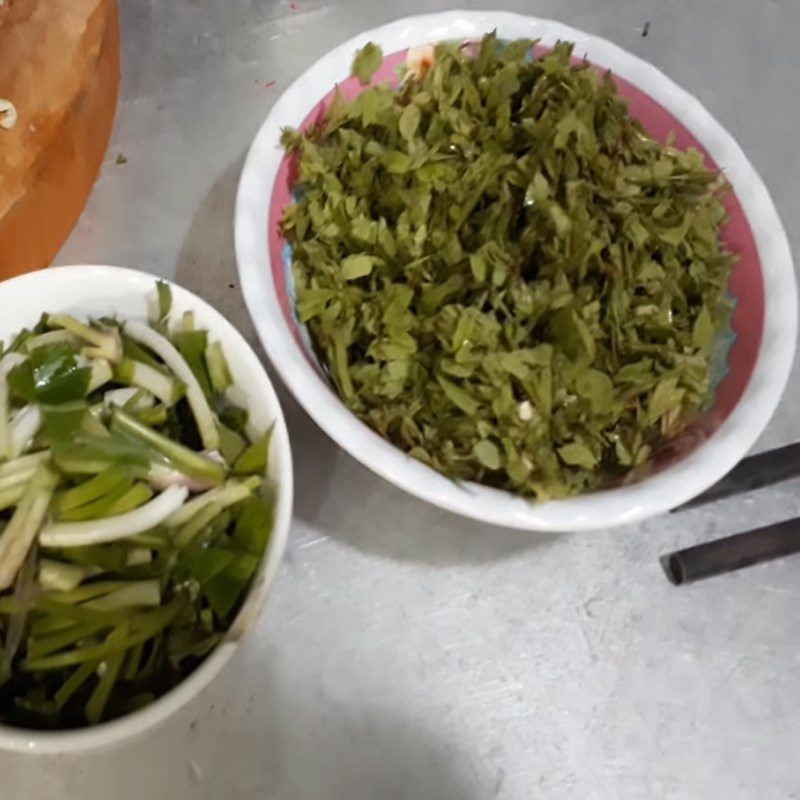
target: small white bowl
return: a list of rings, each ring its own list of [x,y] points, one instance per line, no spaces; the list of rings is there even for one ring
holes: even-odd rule
[[[242,637],[254,624],[270,593],[286,544],[292,511],[293,479],[291,455],[286,425],[277,397],[262,364],[244,338],[218,311],[192,293],[172,283],[174,315],[192,310],[198,327],[208,329],[211,339],[220,341],[230,367],[237,393],[231,398],[248,409],[252,430],[260,432],[275,423],[270,447],[268,475],[277,486],[274,526],[266,551],[239,613],[220,644],[198,668],[180,684],[145,708],[115,720],[88,728],[55,732],[21,729],[0,725],[0,750],[37,753],[55,753],[84,752],[112,745],[142,734],[164,720],[191,700],[210,683],[232,656]],[[73,266],[52,268],[16,277],[0,284],[0,340],[5,340],[24,327],[33,327],[44,311],[70,313],[82,319],[107,315],[127,319],[146,319],[156,277],[143,272],[112,266]]]
[[[477,520],[526,530],[569,531],[596,529],[639,521],[682,504],[717,481],[747,453],[774,412],[790,372],[797,333],[797,304],[794,272],[787,238],[768,192],[738,144],[699,102],[651,65],[603,39],[552,21],[502,12],[453,11],[404,19],[363,33],[325,55],[290,86],[273,107],[252,144],[243,170],[237,198],[235,235],[238,266],[244,297],[264,348],[292,393],[322,429],[360,462],[399,487],[431,503]],[[734,268],[730,288],[739,302],[732,325],[737,338],[731,350],[730,369],[717,392],[713,416],[681,458],[636,483],[537,505],[511,494],[472,483],[456,483],[426,467],[379,437],[346,408],[316,365],[308,340],[293,313],[291,276],[285,271],[286,252],[277,229],[284,205],[290,201],[289,172],[280,143],[280,130],[316,121],[337,82],[349,97],[360,91],[349,71],[355,51],[371,41],[380,45],[386,57],[373,82],[396,80],[395,71],[408,47],[444,40],[475,40],[495,29],[501,39],[531,38],[548,48],[560,40],[575,42],[575,55],[612,71],[633,112],[655,136],[663,138],[674,129],[679,147],[698,146],[725,174],[733,189],[726,203],[731,217],[729,243],[745,255]]]

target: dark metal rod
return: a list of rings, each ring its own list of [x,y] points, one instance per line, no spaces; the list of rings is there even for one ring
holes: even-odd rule
[[[677,585],[725,573],[800,552],[800,517],[778,523],[678,551],[662,557],[661,561],[668,578]]]
[[[738,494],[754,490],[800,476],[800,443],[795,443],[761,453],[745,458],[721,480],[697,497],[675,510],[680,510],[694,507]]]

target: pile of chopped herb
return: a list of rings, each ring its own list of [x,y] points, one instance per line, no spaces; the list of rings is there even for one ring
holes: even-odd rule
[[[344,402],[357,416],[402,450],[452,478],[476,481],[542,500],[574,494],[620,480],[641,469],[711,401],[710,360],[711,344],[731,313],[724,297],[732,258],[719,241],[725,184],[696,151],[683,152],[649,137],[618,95],[613,78],[584,63],[571,63],[572,46],[564,42],[534,60],[531,41],[500,42],[492,33],[471,49],[446,42],[435,47],[432,66],[409,71],[399,89],[373,85],[349,103],[338,92],[322,124],[302,134],[288,129],[283,142],[299,165],[298,200],[285,213],[282,230],[292,247],[298,311]],[[360,79],[378,64],[371,51],[355,61]]]
[[[195,325],[191,312],[170,325],[171,292],[167,284],[158,284],[159,316],[152,324],[108,319],[85,323],[69,315],[45,314],[35,329],[21,331],[0,355],[0,723],[30,728],[73,728],[101,722],[145,706],[183,680],[217,645],[239,609],[261,559],[272,529],[272,506],[265,478],[269,431],[247,438],[247,411],[227,401],[232,379],[221,346]]]

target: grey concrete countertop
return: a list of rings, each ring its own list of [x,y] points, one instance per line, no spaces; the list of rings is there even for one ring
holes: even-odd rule
[[[0,756],[1,800],[184,798],[290,800],[502,800],[623,798],[765,800],[800,797],[800,672],[800,558],[788,559],[677,590],[665,581],[657,557],[668,550],[800,513],[800,481],[627,529],[580,535],[534,536],[478,525],[424,505],[375,477],[334,446],[283,392],[296,461],[296,513],[288,553],[267,613],[228,668],[198,700],[148,737],[121,748],[85,757]],[[122,95],[111,147],[93,197],[59,261],[118,263],[169,276],[205,297],[255,339],[237,285],[232,238],[233,199],[245,149],[278,94],[317,57],[358,32],[396,17],[445,7],[436,0],[383,3],[319,0],[121,0],[124,47]],[[800,65],[796,44],[800,7],[796,0],[536,0],[505,0],[507,9],[551,17],[601,35],[653,62],[700,99],[737,138],[772,191],[796,253],[800,251],[800,96]],[[800,438],[798,371],[759,449]]]

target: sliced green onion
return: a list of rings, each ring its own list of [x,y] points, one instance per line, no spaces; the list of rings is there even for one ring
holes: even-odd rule
[[[143,641],[131,648],[127,655],[124,667],[121,674],[122,680],[134,680],[138,671],[144,647]]]
[[[49,346],[56,344],[69,344],[78,347],[81,341],[70,332],[64,329],[59,329],[32,336],[24,341],[21,349],[29,354],[40,347]]]
[[[43,588],[62,591],[70,591],[76,588],[90,572],[90,568],[74,564],[65,563],[42,557],[39,564],[38,582]]]
[[[107,516],[111,517],[122,514],[137,508],[150,500],[153,496],[153,492],[147,484],[137,483],[131,487],[120,497],[111,504],[107,510]]]
[[[150,549],[137,547],[129,551],[127,557],[126,566],[134,566],[151,563],[152,559],[152,553]]]
[[[111,611],[122,608],[145,606],[158,607],[161,602],[160,580],[156,579],[149,580],[133,581],[122,587],[97,599],[88,602],[83,606],[98,611]]]
[[[239,457],[234,464],[232,470],[233,474],[237,475],[252,474],[265,474],[268,461],[268,453],[273,429],[270,427],[267,431],[245,450]]]
[[[144,348],[131,338],[126,336],[123,331],[122,338],[123,356],[135,360],[140,361],[149,365],[166,373],[167,371],[163,363],[157,359],[154,355]]]
[[[214,519],[224,511],[224,507],[218,502],[213,500],[207,504],[185,524],[177,530],[175,538],[176,546],[180,549],[187,547],[198,535],[202,531],[207,528]]]
[[[112,429],[135,438],[167,457],[174,466],[189,475],[219,483],[225,479],[225,468],[220,464],[153,430],[127,414],[119,408],[115,408],[112,413]]]
[[[205,359],[211,384],[214,392],[221,394],[232,385],[233,381],[221,344],[218,342],[213,342],[205,349]]]
[[[218,505],[220,510],[233,505],[251,495],[260,486],[260,480],[254,476],[244,481],[229,481],[224,486],[218,487],[195,497],[188,501],[165,521],[165,526],[174,528],[185,524],[195,515],[208,505],[214,503]]]
[[[192,492],[201,492],[209,489],[221,482],[217,476],[212,480],[208,478],[201,478],[196,475],[190,475],[185,471],[172,466],[168,463],[154,463],[146,477],[149,485],[155,489],[162,490],[172,485],[184,486]]]
[[[102,596],[111,592],[116,591],[128,585],[128,581],[112,580],[106,580],[87,584],[68,591],[49,592],[46,596],[48,602],[62,604],[73,604],[82,603]]]
[[[149,365],[132,359],[124,359],[117,367],[115,374],[117,381],[144,389],[170,407],[179,401],[186,390],[183,384]]]
[[[146,678],[152,676],[157,668],[164,660],[165,643],[164,642],[165,637],[163,632],[154,636],[148,657],[140,667],[139,674],[139,678]]]
[[[29,657],[34,658],[42,657],[76,644],[103,629],[108,627],[108,622],[94,621],[74,624],[64,630],[45,636],[33,639],[28,643],[27,652]]]
[[[144,547],[155,550],[169,550],[173,549],[172,541],[163,527],[159,526],[129,539],[127,543],[140,547]]]
[[[171,288],[169,284],[162,280],[157,280],[156,286],[158,305],[158,321],[162,323],[166,321],[170,313],[173,301]]]
[[[2,511],[15,506],[20,502],[25,493],[28,484],[20,484],[0,492],[0,511]]]
[[[9,423],[9,389],[7,379],[9,372],[26,360],[24,356],[13,352],[5,355],[0,361],[0,461],[13,457],[11,429]]]
[[[52,615],[78,623],[89,622],[104,622],[110,625],[116,624],[127,616],[129,612],[124,611],[114,612],[106,612],[96,611],[82,606],[56,602],[48,599],[51,593],[37,597],[34,604],[36,609]]]
[[[219,412],[220,422],[235,432],[242,436],[246,435],[246,429],[249,417],[248,413],[245,409],[232,405],[228,405]]]
[[[50,450],[43,450],[38,452],[24,455],[0,465],[0,478],[2,478],[20,471],[27,471],[34,468],[47,460],[50,456]]]
[[[12,458],[16,458],[28,448],[41,427],[43,420],[41,410],[38,405],[30,404],[20,409],[13,417],[11,423],[10,438],[11,442],[10,451]]]
[[[92,569],[92,576],[107,572],[116,573],[123,569],[125,565],[125,554],[124,547],[111,547],[104,545],[98,545],[78,548],[69,548],[50,555],[64,561],[68,561]]]
[[[81,419],[80,426],[80,430],[92,437],[108,438],[110,434],[108,430],[99,419],[92,414],[90,409],[90,413],[85,414]]]
[[[129,475],[102,496],[92,502],[84,504],[76,508],[58,514],[59,521],[69,521],[94,520],[109,516],[108,509],[124,495],[132,486],[135,479]]]
[[[88,646],[37,659],[26,659],[21,665],[23,670],[28,671],[52,670],[96,660],[100,660],[125,650],[156,635],[174,619],[183,604],[176,600],[167,605],[153,611],[136,615],[130,619],[132,631],[124,642],[111,643],[107,641],[100,645]]]
[[[136,386],[131,386],[107,391],[104,395],[103,400],[103,405],[107,410],[114,406],[124,407],[131,403],[131,410],[136,411],[151,407],[155,402],[155,398],[149,393]]]
[[[105,664],[105,669],[86,706],[86,719],[91,724],[95,724],[100,721],[114,685],[117,680],[124,656],[124,649],[109,656]],[[125,643],[129,633],[129,624],[126,620],[108,636],[106,641],[110,646],[115,647]]]
[[[179,550],[184,548],[191,543],[200,532],[208,527],[223,510],[222,506],[215,502],[211,501],[205,505],[185,523],[182,526],[172,529],[174,546]]]
[[[18,488],[28,482],[35,472],[35,467],[23,471],[19,471],[0,478],[0,495],[6,490]]]
[[[65,512],[91,502],[100,498],[117,486],[129,479],[125,472],[122,468],[114,466],[94,477],[66,491],[59,496],[55,503],[56,511]]]
[[[109,362],[104,359],[93,359],[91,362],[91,371],[87,390],[87,394],[91,394],[102,386],[109,382],[114,376],[114,372]]]
[[[193,413],[204,448],[208,450],[217,450],[219,443],[219,437],[212,411],[192,370],[171,342],[143,323],[131,321],[125,324],[124,330],[127,335],[144,346],[148,347],[160,357],[179,380],[186,384],[186,396]]]
[[[55,693],[54,698],[56,705],[59,709],[63,709],[66,704],[80,688],[95,672],[100,662],[98,661],[90,661],[80,665],[70,676]]]
[[[248,444],[244,437],[221,422],[219,424],[220,445],[219,450],[227,464],[233,464],[246,448]]]
[[[57,314],[47,315],[46,320],[49,327],[65,329],[80,339],[93,346],[85,349],[86,356],[106,359],[112,363],[116,363],[121,359],[122,348],[119,333],[116,329],[108,328],[102,331],[90,327],[81,322],[71,315]]]
[[[7,589],[12,583],[38,533],[44,519],[53,492],[57,483],[57,477],[45,467],[40,467],[28,485],[20,503],[0,539],[0,590]]]
[[[75,547],[107,542],[129,537],[146,531],[161,523],[182,505],[188,495],[188,490],[183,487],[172,486],[146,504],[126,513],[106,519],[77,522],[51,523],[42,530],[39,538],[42,545],[48,547]]]
[[[59,470],[66,475],[72,476],[98,474],[112,467],[114,464],[113,460],[81,455],[58,454],[54,457],[54,461]]]
[[[61,617],[43,616],[39,615],[30,622],[30,636],[33,638],[39,638],[65,629],[75,624],[73,620]]]
[[[171,340],[194,375],[207,401],[211,403],[213,392],[204,356],[208,343],[208,333],[203,330],[195,330],[191,331],[176,331]]]
[[[137,413],[138,419],[144,424],[150,427],[155,426],[162,425],[166,423],[169,416],[168,408],[162,404],[158,404],[149,409],[145,409]]]
[[[171,288],[160,284],[158,316],[151,327],[104,318],[82,323],[72,315],[44,315],[37,326],[16,336],[11,357],[0,342],[0,361],[8,372],[0,383],[0,437],[5,443],[0,461],[0,716],[7,724],[65,726],[92,724],[127,713],[170,690],[218,645],[255,571],[271,526],[272,507],[261,500],[263,477],[247,472],[265,461],[266,446],[253,449],[246,428],[247,412],[225,397],[233,380],[221,346],[197,325],[192,312],[169,318]],[[238,463],[245,477],[231,479],[231,465]]]
[[[3,652],[0,661],[0,675],[9,675],[17,652],[23,641],[26,623],[35,597],[36,550],[32,547],[26,554],[23,562],[15,578],[13,594],[11,599],[17,609],[10,616],[5,627],[5,639],[3,643]]]

